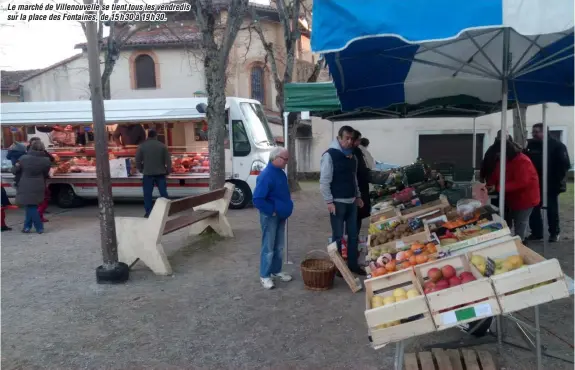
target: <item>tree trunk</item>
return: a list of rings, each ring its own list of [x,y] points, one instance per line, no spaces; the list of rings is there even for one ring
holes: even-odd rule
[[[513,108],[513,135],[514,141],[523,147],[525,147],[527,142],[526,113],[527,107],[523,106]]]
[[[207,95],[208,99],[207,106],[208,134],[208,144],[210,163],[210,190],[214,190],[222,188],[225,184],[226,179],[225,176],[225,151],[224,146],[226,121],[225,106],[226,102],[225,87],[225,73],[221,69],[217,62],[217,58],[210,58],[208,54],[205,62]]]
[[[106,52],[106,58],[104,68],[101,79],[103,100],[111,100],[111,92],[110,79],[113,69],[115,65],[115,61],[108,57]]]
[[[290,162],[288,165],[288,182],[291,192],[299,191],[301,188],[299,184],[298,178],[297,161],[296,142],[296,138],[298,122],[297,123],[298,115],[296,112],[290,112],[288,115],[288,139],[286,144],[288,150],[290,154]],[[283,118],[283,112],[282,115]]]

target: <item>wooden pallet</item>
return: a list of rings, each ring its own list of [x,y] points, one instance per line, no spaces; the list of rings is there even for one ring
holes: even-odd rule
[[[461,350],[453,349],[449,350],[433,349],[429,352],[406,353],[404,357],[405,370],[461,370],[465,369],[470,370],[497,370],[492,356],[489,352],[480,350],[460,349]]]

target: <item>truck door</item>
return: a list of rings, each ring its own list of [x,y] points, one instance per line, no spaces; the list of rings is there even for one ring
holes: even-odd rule
[[[226,138],[224,139],[225,155],[225,173],[226,179],[231,179],[233,176],[233,155],[232,126],[232,122],[230,116],[230,111],[229,107],[226,111]]]

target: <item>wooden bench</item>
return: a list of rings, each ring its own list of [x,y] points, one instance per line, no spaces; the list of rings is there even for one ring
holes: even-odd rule
[[[226,183],[225,187],[199,195],[173,200],[162,198],[157,199],[151,212],[149,218],[133,217],[115,217],[119,260],[131,266],[138,260],[143,261],[156,275],[170,275],[172,270],[160,241],[162,236],[184,228],[188,227],[188,234],[192,236],[200,234],[209,227],[221,236],[226,237],[233,237],[233,232],[226,216],[231,198],[234,190],[234,184]]]

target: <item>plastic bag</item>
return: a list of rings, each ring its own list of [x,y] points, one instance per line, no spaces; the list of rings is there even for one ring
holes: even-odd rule
[[[490,200],[487,189],[486,185],[483,183],[474,183],[472,187],[472,198],[479,201],[484,205],[488,204]]]
[[[476,210],[482,207],[481,201],[473,199],[462,199],[458,201],[456,206],[458,215],[465,221],[472,219],[475,215]]]

